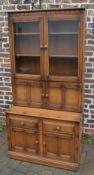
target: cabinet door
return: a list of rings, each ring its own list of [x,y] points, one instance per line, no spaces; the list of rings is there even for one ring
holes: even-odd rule
[[[48,157],[49,158],[60,160],[62,160],[70,162],[74,162],[75,158],[75,125],[74,123],[58,121],[44,120],[43,125],[43,142],[44,152],[44,156]]]
[[[61,17],[53,16],[55,17],[50,17],[46,18],[45,23],[46,28],[47,26],[47,31],[48,35],[45,38],[45,43],[47,43],[48,51],[47,49],[45,50],[46,54],[46,61],[48,58],[48,69],[46,73],[47,74],[47,78],[54,81],[60,81],[64,80],[67,81],[71,80],[72,81],[77,80],[80,76],[81,70],[81,64],[80,64],[82,59],[81,52],[82,50],[80,45],[82,44],[80,42],[79,44],[80,38],[79,33],[81,29],[80,23],[80,19],[77,17],[69,17],[64,16],[63,19]]]
[[[29,76],[33,78],[31,79],[40,79],[43,73],[42,67],[43,63],[43,55],[41,47],[42,44],[43,46],[43,20],[41,20],[41,17],[32,17],[27,19],[20,17],[17,19],[12,21],[12,29],[10,29],[10,31],[12,34],[13,43],[11,45],[12,52],[13,56],[12,59],[13,67],[13,71],[16,76],[27,77]],[[14,64],[13,62],[14,60]]]
[[[47,85],[46,99],[47,105],[46,105],[48,109],[64,110],[69,111],[79,111],[77,112],[81,111],[81,97],[82,99],[81,94],[81,90],[80,85],[71,83],[64,83],[54,82],[52,83],[48,82]]]
[[[44,93],[45,89],[45,84],[43,82],[37,81],[32,81],[18,80],[14,80],[13,88],[14,102],[15,105],[28,106],[34,107],[38,107],[40,108],[44,106],[45,102],[44,94],[45,92]]]
[[[74,151],[75,153],[74,146],[74,136],[72,135],[64,134],[60,135],[51,133],[44,133],[43,138],[44,138],[43,143],[44,151],[44,155],[45,157],[54,159],[67,161],[70,162],[74,162],[74,153],[75,155]]]
[[[26,119],[19,116],[12,116],[14,117],[10,117],[9,122],[10,133],[11,141],[10,139],[11,143],[11,147],[12,151],[21,152],[29,154],[39,154],[39,142],[38,125],[38,120],[36,119]]]
[[[38,139],[39,141],[38,133],[36,133],[36,132],[29,129],[20,128],[14,127],[16,128],[12,128],[10,129],[11,141],[11,147],[12,151],[25,153],[30,154],[39,154],[39,143]]]

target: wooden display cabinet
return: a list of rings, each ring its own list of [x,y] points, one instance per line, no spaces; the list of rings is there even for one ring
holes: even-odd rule
[[[9,12],[9,23],[10,47],[12,68],[13,102],[13,106],[7,113],[7,119],[9,142],[9,156],[13,158],[50,165],[67,169],[76,170],[79,164],[81,145],[81,135],[82,131],[81,127],[82,115],[82,102],[83,80],[83,47],[84,25],[84,8],[79,9],[60,9],[40,10],[36,10],[24,12]]]

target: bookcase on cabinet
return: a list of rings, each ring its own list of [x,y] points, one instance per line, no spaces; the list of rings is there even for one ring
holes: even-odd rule
[[[25,12],[9,12],[9,19],[10,47],[12,67],[13,102],[13,106],[7,113],[7,120],[9,144],[9,155],[10,157],[33,162],[45,164],[72,170],[76,170],[78,167],[80,158],[82,125],[82,102],[83,80],[83,47],[84,25],[84,9],[61,9],[41,10]]]

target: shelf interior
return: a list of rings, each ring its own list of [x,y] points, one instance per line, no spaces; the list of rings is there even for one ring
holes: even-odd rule
[[[16,56],[16,73],[23,74],[28,74],[39,75],[40,73],[40,57],[38,56],[32,56],[34,57],[30,56]]]

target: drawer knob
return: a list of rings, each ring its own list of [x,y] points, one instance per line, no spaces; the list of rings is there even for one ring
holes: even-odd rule
[[[46,92],[45,97],[48,97],[48,94]]]
[[[44,147],[46,144],[44,141],[43,143]]]
[[[60,127],[58,126],[57,125],[56,130],[60,130]]]
[[[24,125],[26,123],[22,122],[21,121],[21,125]]]
[[[43,93],[40,95],[43,97],[45,97],[45,94]]]
[[[35,143],[38,144],[40,142],[37,140],[35,140]]]

